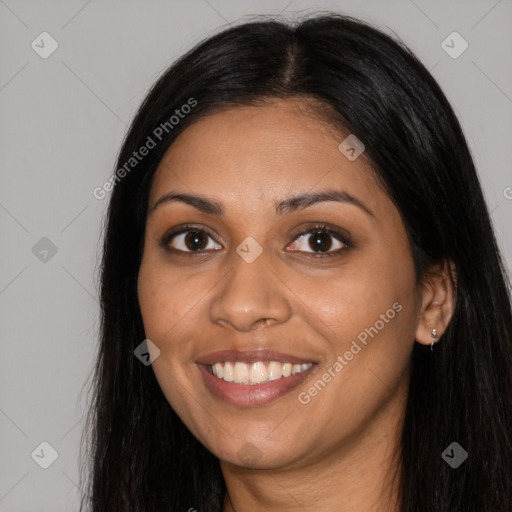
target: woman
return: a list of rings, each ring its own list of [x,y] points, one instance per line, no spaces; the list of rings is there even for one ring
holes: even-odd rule
[[[334,14],[310,18],[295,26],[275,21],[258,21],[230,28],[202,42],[171,66],[152,88],[131,126],[119,156],[106,227],[101,281],[102,327],[90,421],[90,509],[94,511],[324,511],[481,512],[505,510],[512,501],[511,402],[511,310],[504,271],[475,169],[458,121],[435,80],[404,45],[359,20]]]

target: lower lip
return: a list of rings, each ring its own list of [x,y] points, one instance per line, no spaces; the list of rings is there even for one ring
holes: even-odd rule
[[[270,402],[277,399],[291,391],[307,378],[314,369],[316,364],[303,372],[286,377],[260,384],[249,385],[229,382],[217,377],[210,372],[207,366],[203,365],[198,365],[200,371],[207,386],[211,392],[221,399],[231,404],[243,407],[256,407]]]

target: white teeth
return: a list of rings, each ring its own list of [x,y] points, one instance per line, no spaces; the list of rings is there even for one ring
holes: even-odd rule
[[[235,383],[239,383],[248,384],[249,382],[249,369],[247,364],[240,362],[236,362],[234,366],[233,373]]]
[[[213,371],[214,375],[215,375],[220,378],[223,378],[223,368],[222,364],[218,363],[217,363],[212,367]]]
[[[292,367],[292,374],[295,374],[300,372],[301,370],[301,365],[299,364],[294,364]]]
[[[264,382],[268,380],[268,375],[267,370],[263,362],[256,362],[251,365],[249,372],[249,379],[251,383],[260,383]]]
[[[214,375],[228,382],[232,382],[244,384],[259,384],[275,380],[295,374],[303,372],[311,368],[313,363],[299,364],[284,363],[272,361],[267,364],[261,361],[248,364],[239,361],[234,363],[230,362],[220,362],[216,363],[211,367]]]
[[[282,364],[274,361],[269,363],[268,368],[268,376],[269,380],[276,380],[281,378],[282,376]]]
[[[233,382],[234,378],[233,371],[233,367],[231,363],[227,361],[224,365],[222,377],[218,376],[219,378],[223,378],[225,381],[229,382]],[[215,369],[215,364],[214,367]]]

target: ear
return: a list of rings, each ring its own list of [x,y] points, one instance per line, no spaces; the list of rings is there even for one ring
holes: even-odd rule
[[[425,345],[437,342],[444,333],[453,315],[455,304],[456,275],[453,263],[449,261],[444,261],[443,263],[430,270],[423,281],[420,293],[421,303],[419,314],[419,319],[415,338],[418,343]],[[436,336],[431,335],[435,328]]]

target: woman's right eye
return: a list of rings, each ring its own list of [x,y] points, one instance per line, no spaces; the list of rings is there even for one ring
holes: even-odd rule
[[[217,250],[222,249],[222,246],[216,244],[211,236],[203,230],[195,229],[188,229],[166,235],[162,240],[162,244],[171,250],[186,253],[191,253],[212,250]],[[209,243],[209,238],[212,243]]]

